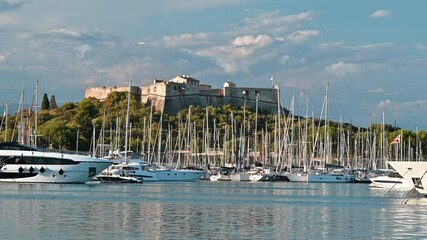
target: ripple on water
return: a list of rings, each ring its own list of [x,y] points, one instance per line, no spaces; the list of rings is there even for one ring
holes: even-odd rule
[[[0,184],[0,234],[22,239],[56,239],[61,238],[76,239],[163,239],[316,239],[412,239],[427,237],[427,212],[425,206],[401,205],[405,193],[394,192],[384,195],[385,191],[374,190],[363,184],[338,184],[278,183],[232,183],[199,181],[186,183],[148,183],[140,185],[67,185],[33,184]]]

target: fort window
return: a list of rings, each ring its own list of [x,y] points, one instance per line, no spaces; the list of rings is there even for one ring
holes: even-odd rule
[[[157,89],[155,88],[157,87],[154,87],[154,91],[155,93]]]

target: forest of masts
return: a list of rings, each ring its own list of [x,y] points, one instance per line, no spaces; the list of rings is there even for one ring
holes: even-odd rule
[[[355,169],[386,169],[386,161],[401,160],[423,160],[423,153],[427,144],[427,135],[425,131],[418,131],[403,130],[384,123],[384,112],[382,123],[375,123],[366,128],[356,127],[348,123],[332,122],[327,119],[327,97],[325,97],[320,115],[315,117],[314,112],[303,117],[294,115],[294,97],[288,110],[279,106],[276,113],[270,115],[258,110],[258,101],[253,108],[246,106],[246,98],[243,108],[227,105],[219,107],[207,107],[191,106],[174,114],[164,114],[154,111],[152,106],[145,106],[133,95],[130,100],[128,139],[128,150],[140,153],[146,161],[173,166],[233,166],[237,168],[257,164],[274,167],[279,170],[291,167],[327,167],[332,165]],[[60,107],[43,105],[39,108],[37,93],[32,99],[30,107],[24,108],[24,91],[21,97],[19,111],[9,115],[6,103],[0,126],[0,141],[6,142],[13,141],[27,144],[50,150],[71,151],[104,158],[111,151],[117,150],[124,151],[125,120],[127,113],[127,92],[112,92],[104,102],[93,98],[87,98],[77,103],[67,102]],[[401,138],[398,144],[390,144],[399,134]]]

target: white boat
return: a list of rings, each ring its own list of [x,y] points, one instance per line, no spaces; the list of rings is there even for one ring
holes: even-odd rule
[[[315,173],[311,174],[312,173],[308,174],[307,181],[311,183],[350,183],[354,182],[355,178],[354,176],[344,173]]]
[[[295,182],[307,182],[308,180],[308,174],[306,173],[288,173],[284,175],[290,180],[288,181]]]
[[[195,181],[199,179],[204,175],[205,175],[205,171],[197,170],[177,169],[152,169],[149,171],[155,173],[157,178],[158,178],[158,181]]]
[[[354,182],[355,178],[354,175],[350,175],[343,169],[335,169],[331,171],[327,171],[326,165],[331,163],[331,144],[332,144],[329,130],[328,109],[328,82],[326,86],[324,102],[324,119],[325,123],[324,130],[324,138],[322,158],[320,166],[322,166],[322,172],[309,173],[306,180],[310,183],[349,183]],[[317,137],[316,135],[315,145],[316,145]],[[318,128],[320,130],[320,124]],[[314,147],[313,150],[314,153]],[[323,111],[323,106],[322,110]]]
[[[392,189],[403,190],[410,190],[413,188],[413,184],[407,180],[404,179],[400,174],[396,172],[393,172],[388,175],[379,176],[372,178],[370,178],[371,183],[370,184],[371,187],[380,188]]]
[[[414,188],[420,193],[425,196],[427,196],[427,162],[423,161],[389,161],[388,163],[392,166],[394,170],[400,174],[406,181],[410,183],[413,188]]]
[[[133,177],[140,180],[144,182],[171,181],[193,181],[197,180],[201,177],[207,173],[201,170],[177,169],[171,169],[163,167],[158,167],[144,161],[138,161],[134,160],[134,161],[128,163],[124,163],[118,164],[113,165],[101,173],[97,178],[101,180],[102,177],[110,175],[111,176],[120,176]]]
[[[269,169],[265,169],[262,167],[255,167],[251,169],[246,173],[250,176],[249,177],[250,181],[260,181],[265,175],[270,174],[270,170]]]
[[[136,162],[132,162],[128,163],[122,163],[113,165],[101,172],[101,174],[97,175],[97,179],[104,183],[109,183],[114,182],[118,183],[141,182],[157,182],[158,180],[157,175],[154,173],[149,171],[145,166],[140,164]]]
[[[220,168],[216,170],[212,172],[211,171],[210,180],[211,181],[231,181],[230,174],[230,169],[224,168]]]
[[[245,171],[235,171],[231,172],[229,176],[231,181],[250,181],[250,174],[249,174]]]
[[[145,169],[151,173],[154,173],[159,181],[194,181],[199,179],[204,175],[206,174],[206,171],[193,169],[174,169],[163,166],[156,166],[144,161],[140,163],[138,163],[145,167]]]
[[[86,183],[106,168],[113,163],[107,160],[87,156],[43,151],[37,148],[13,142],[0,143],[0,182],[33,183]]]

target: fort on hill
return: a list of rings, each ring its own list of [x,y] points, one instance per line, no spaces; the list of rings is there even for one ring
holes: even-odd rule
[[[233,82],[225,82],[222,89],[212,89],[211,85],[202,84],[197,79],[184,75],[168,80],[164,80],[154,79],[153,83],[147,86],[131,86],[131,92],[143,103],[149,105],[153,104],[153,108],[157,111],[168,113],[175,113],[190,106],[190,105],[203,107],[210,106],[218,107],[224,105],[230,105],[240,107],[246,105],[254,110],[258,101],[258,110],[269,113],[273,113],[277,112],[278,96],[279,87],[275,85],[271,88],[260,88],[238,87]],[[102,101],[106,99],[111,92],[120,92],[129,91],[129,86],[121,86],[107,87],[91,87],[86,89],[85,94],[85,98],[93,97]]]

